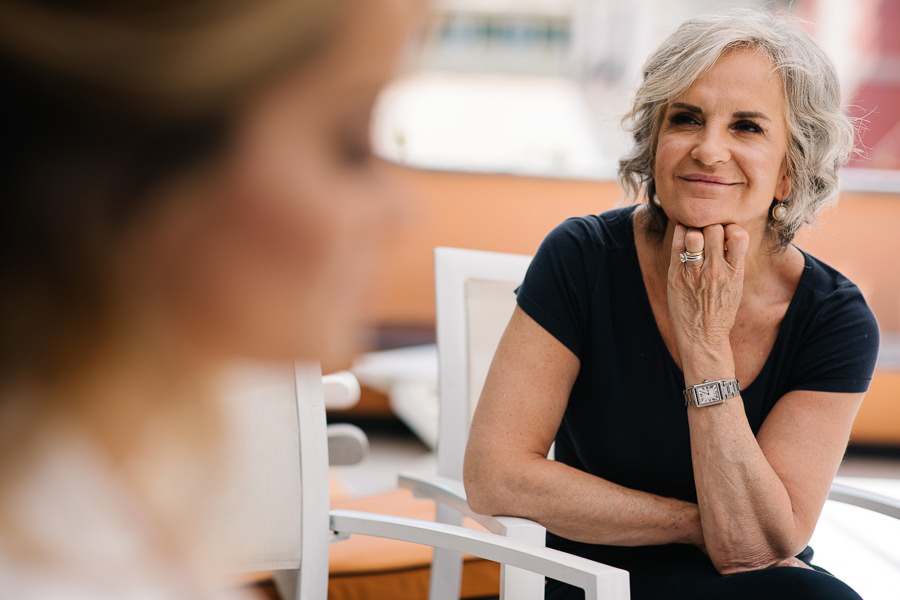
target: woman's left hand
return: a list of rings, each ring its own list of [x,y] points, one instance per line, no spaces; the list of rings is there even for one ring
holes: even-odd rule
[[[729,337],[734,324],[743,289],[744,261],[750,239],[745,230],[736,224],[712,225],[697,230],[676,223],[668,276],[668,306],[682,361],[689,359],[692,352],[704,350],[715,353],[730,347]],[[682,252],[694,253],[703,251],[703,260],[682,262],[680,256]]]

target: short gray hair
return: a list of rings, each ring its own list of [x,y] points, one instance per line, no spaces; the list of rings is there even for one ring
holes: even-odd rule
[[[786,161],[792,185],[785,218],[780,221],[768,220],[778,249],[786,248],[802,226],[814,223],[821,208],[836,199],[839,186],[839,169],[854,150],[855,131],[852,121],[841,111],[839,82],[832,62],[817,44],[789,19],[759,10],[745,9],[691,19],[682,24],[648,59],[643,68],[643,77],[631,109],[622,121],[633,136],[633,148],[619,163],[619,180],[630,198],[637,199],[645,192],[648,199],[655,194],[655,183],[651,174],[662,119],[669,102],[687,89],[721,57],[730,50],[744,48],[760,52],[769,59],[782,79],[786,103],[788,139]],[[648,201],[653,231],[664,231],[667,220],[663,210]]]

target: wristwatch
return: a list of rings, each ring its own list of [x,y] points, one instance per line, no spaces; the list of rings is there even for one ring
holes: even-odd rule
[[[706,381],[689,387],[684,390],[685,406],[691,406],[700,407],[723,403],[726,399],[740,395],[740,390],[737,379],[726,379],[728,380]]]

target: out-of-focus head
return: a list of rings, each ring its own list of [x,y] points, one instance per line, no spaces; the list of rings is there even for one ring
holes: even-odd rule
[[[369,117],[377,93],[391,76],[419,3],[408,0],[299,0],[5,1],[0,1],[0,83],[3,89],[0,161],[0,379],[16,375],[49,377],[118,337],[152,330],[179,339],[187,349],[220,357],[329,358],[346,352],[354,334],[354,308],[367,286],[367,268],[392,226],[395,190],[384,166],[370,154]]]
[[[814,222],[819,210],[836,196],[838,189],[838,171],[853,149],[854,131],[851,122],[841,111],[839,82],[832,62],[808,35],[788,20],[762,11],[741,10],[687,20],[649,57],[643,68],[643,79],[625,121],[633,136],[633,149],[619,162],[619,178],[628,193],[637,198],[644,193],[650,199],[657,192],[653,173],[663,119],[671,102],[686,91],[724,56],[738,50],[754,52],[766,58],[783,86],[787,136],[784,162],[790,186],[786,217],[780,221],[769,220],[768,225],[776,247],[785,248],[803,225]],[[651,229],[658,232],[665,231],[667,216],[660,207],[648,201]]]

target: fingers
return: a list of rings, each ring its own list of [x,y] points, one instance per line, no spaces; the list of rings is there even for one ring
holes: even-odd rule
[[[691,229],[687,229],[684,238],[685,251],[694,253],[704,251],[706,247],[705,238],[705,230]]]
[[[718,259],[724,256],[725,235],[723,225],[712,225],[706,227],[700,232],[704,239],[704,243],[706,260]]]
[[[682,264],[687,268],[699,270],[703,265],[705,242],[702,230],[688,228],[683,225],[676,223],[674,232],[672,249],[671,264],[674,265]]]
[[[745,230],[736,224],[730,224],[725,226],[724,231],[725,257],[728,262],[732,267],[739,268],[743,268],[744,262],[749,245],[749,236]]]
[[[732,268],[742,268],[749,245],[749,237],[745,230],[738,225],[732,224],[722,225],[718,224],[708,226],[702,229],[689,228],[676,223],[672,248],[673,254],[673,264],[682,263],[688,268],[701,268],[705,262],[718,259],[724,259]],[[697,254],[703,252],[703,260],[685,261],[685,255]]]

